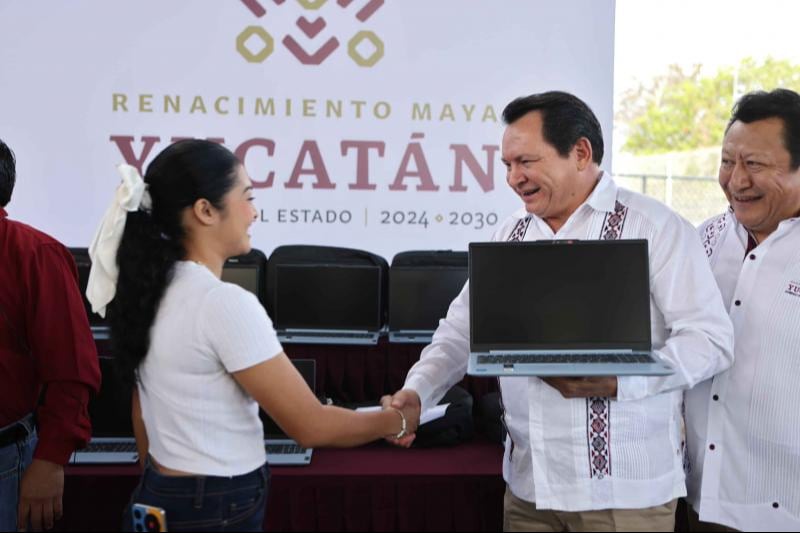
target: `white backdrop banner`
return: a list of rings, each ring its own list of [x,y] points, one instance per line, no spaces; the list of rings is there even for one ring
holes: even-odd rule
[[[123,160],[144,170],[156,154],[175,140],[188,137],[214,139],[240,156],[255,184],[259,219],[252,229],[253,245],[267,252],[282,244],[322,244],[362,248],[390,258],[399,251],[421,249],[466,249],[468,241],[487,240],[500,222],[521,204],[506,185],[500,150],[502,108],[514,97],[554,89],[570,91],[587,101],[601,121],[610,155],[613,99],[614,0],[238,0],[139,0],[135,1],[75,0],[68,2],[0,2],[0,137],[17,152],[19,184],[8,209],[11,217],[35,225],[70,246],[87,246],[118,181],[115,165]]]

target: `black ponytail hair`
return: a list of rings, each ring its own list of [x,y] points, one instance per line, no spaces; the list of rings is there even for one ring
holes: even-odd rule
[[[182,225],[182,212],[200,199],[206,199],[218,209],[223,210],[223,197],[234,187],[239,160],[222,145],[203,140],[190,139],[177,142],[162,151],[148,167],[144,178],[152,200],[151,212],[141,210],[129,213],[117,256],[119,275],[115,298],[109,306],[109,319],[111,331],[111,346],[119,376],[124,384],[131,386],[137,381],[137,370],[148,352],[150,343],[150,333],[160,302],[171,279],[175,263],[185,257],[185,229]]]

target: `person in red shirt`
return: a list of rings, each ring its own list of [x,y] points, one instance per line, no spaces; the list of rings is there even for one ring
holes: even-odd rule
[[[0,531],[51,528],[62,513],[63,468],[76,448],[85,446],[91,435],[88,407],[90,395],[99,389],[100,373],[96,349],[78,286],[76,265],[68,250],[53,238],[29,226],[9,219],[6,211],[15,183],[15,160],[12,151],[0,139],[0,475]]]

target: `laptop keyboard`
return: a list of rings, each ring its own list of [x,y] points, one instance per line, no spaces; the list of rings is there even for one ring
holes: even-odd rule
[[[137,452],[136,442],[132,442],[130,443],[91,443],[84,449],[78,451],[83,453],[88,452],[106,452],[129,453],[133,453]]]
[[[522,355],[516,354],[498,354],[478,356],[477,360],[479,364],[561,364],[565,363],[572,364],[643,363],[656,363],[651,356],[644,354],[632,354],[627,352],[619,353],[606,353],[558,354]]]
[[[306,449],[295,443],[293,444],[265,444],[266,454],[279,455],[302,454],[306,453]]]

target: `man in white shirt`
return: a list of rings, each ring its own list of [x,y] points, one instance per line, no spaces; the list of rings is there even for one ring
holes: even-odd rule
[[[800,531],[800,318],[800,94],[780,88],[769,93],[759,92],[745,95],[735,107],[723,141],[719,182],[731,206],[727,212],[702,224],[700,231],[710,264],[735,328],[735,365],[726,372],[708,380],[686,394],[687,435],[690,454],[689,500],[701,520],[741,530]]]
[[[603,152],[602,130],[592,110],[576,97],[559,91],[519,98],[508,105],[502,115],[507,125],[502,142],[503,161],[507,168],[507,182],[524,204],[495,234],[492,240],[649,239],[650,251],[652,336],[654,349],[677,370],[668,377],[550,378],[503,377],[499,379],[508,434],[503,470],[508,487],[505,499],[504,530],[552,531],[573,530],[673,530],[675,501],[685,494],[682,391],[726,369],[731,365],[733,331],[693,226],[655,200],[617,187],[611,178],[600,170]],[[392,404],[431,407],[466,373],[469,349],[469,292],[466,286],[453,303],[417,364],[410,370],[404,388],[391,397]],[[410,445],[409,438],[398,444]]]

